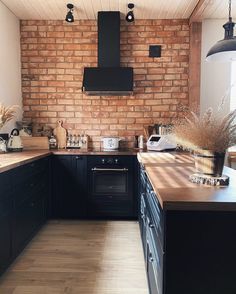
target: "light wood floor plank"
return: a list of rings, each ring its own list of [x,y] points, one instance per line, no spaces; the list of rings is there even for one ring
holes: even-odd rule
[[[138,225],[135,221],[52,221],[47,224],[42,229],[9,269],[0,280],[0,293],[3,294],[148,294],[148,290]]]

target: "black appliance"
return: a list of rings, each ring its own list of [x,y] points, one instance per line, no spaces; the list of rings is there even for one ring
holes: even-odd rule
[[[113,218],[125,218],[123,217],[131,218],[135,217],[135,204],[133,187],[134,175],[134,156],[116,156],[105,155],[103,156],[88,156],[89,189],[88,202],[88,212],[90,217]]]
[[[88,95],[131,95],[133,92],[133,68],[129,67],[120,67],[120,11],[114,11],[112,12],[98,12],[98,67],[84,67],[83,85],[82,90]]]

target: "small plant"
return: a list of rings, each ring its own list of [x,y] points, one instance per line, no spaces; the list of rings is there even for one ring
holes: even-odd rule
[[[183,119],[179,119],[174,125],[172,135],[176,143],[184,149],[196,151],[199,150],[208,150],[212,152],[223,153],[230,147],[236,144],[236,110],[232,111],[226,115],[222,115],[222,111],[218,110],[219,111],[214,112],[212,108],[208,108],[205,113],[201,116],[196,113],[192,111],[187,111]]]
[[[7,107],[5,107],[1,102],[0,104],[0,129],[8,122],[13,119],[16,113],[17,106],[15,105]]]

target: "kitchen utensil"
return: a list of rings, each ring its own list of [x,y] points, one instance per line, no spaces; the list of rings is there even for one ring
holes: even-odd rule
[[[21,138],[23,145],[23,149],[26,150],[33,150],[37,149],[48,150],[49,148],[49,142],[48,137],[33,137],[29,136],[27,137],[25,136],[21,137]]]
[[[134,148],[138,148],[138,142],[139,136],[135,136]]]
[[[103,149],[107,151],[118,150],[119,148],[119,141],[122,140],[118,137],[104,137],[100,140],[103,142]]]
[[[144,134],[146,141],[148,139],[150,135],[149,134],[148,130],[148,126],[144,126]]]
[[[53,132],[56,137],[58,144],[58,148],[61,149],[66,148],[67,134],[66,128],[62,127],[63,122],[60,119],[57,123],[57,127],[55,128]]]
[[[21,139],[19,135],[19,130],[15,128],[16,129],[13,129],[10,135],[10,136],[7,146],[7,150],[10,151],[14,152],[18,152],[23,150],[23,147]]]
[[[138,139],[138,145],[139,149],[143,149],[144,147],[144,140],[143,135],[140,135]]]

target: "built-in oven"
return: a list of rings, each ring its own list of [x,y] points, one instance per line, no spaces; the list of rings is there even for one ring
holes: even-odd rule
[[[134,179],[134,156],[115,156],[105,155],[103,156],[89,156],[88,159],[89,183],[88,210],[91,217],[105,217],[113,218],[134,217],[134,195],[133,191]]]

